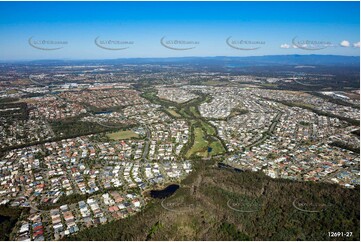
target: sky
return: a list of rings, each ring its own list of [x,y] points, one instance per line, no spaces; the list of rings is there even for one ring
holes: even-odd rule
[[[360,56],[360,2],[0,2],[0,60],[74,59],[98,59],[195,56],[248,56],[302,54],[324,54]]]

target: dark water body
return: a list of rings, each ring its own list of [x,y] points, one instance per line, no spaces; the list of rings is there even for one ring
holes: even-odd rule
[[[231,166],[221,162],[218,163],[218,168],[233,168]]]
[[[12,217],[4,216],[0,215],[0,223],[1,223],[5,221],[10,219]]]
[[[151,197],[156,198],[160,198],[160,199],[168,197],[172,195],[175,191],[179,189],[180,186],[176,184],[172,184],[161,190],[151,190],[150,193]]]
[[[110,114],[114,111],[101,111],[99,112],[95,112],[95,114]]]
[[[238,168],[235,168],[231,166],[224,163],[220,163],[222,162],[218,163],[218,168],[225,169],[233,170],[234,171],[239,173],[244,171],[243,170]]]
[[[238,168],[234,168],[235,173],[236,172],[240,172],[238,173],[243,172],[243,170]]]

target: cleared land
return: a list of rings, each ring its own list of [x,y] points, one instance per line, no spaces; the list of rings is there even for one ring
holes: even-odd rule
[[[170,108],[168,108],[165,110],[173,116],[177,118],[183,117],[179,114],[179,113],[174,110]]]
[[[131,130],[122,130],[120,131],[109,133],[107,135],[110,139],[115,140],[129,139],[133,138],[137,138],[140,136],[133,131]]]

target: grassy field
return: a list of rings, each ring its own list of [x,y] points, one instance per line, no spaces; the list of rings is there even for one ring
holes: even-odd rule
[[[205,138],[205,134],[202,128],[198,127],[197,126],[194,130],[194,142],[192,146],[188,151],[186,155],[186,156],[188,159],[191,155],[195,154],[202,157],[207,157],[208,153],[207,151],[208,145],[207,139],[206,141]]]
[[[13,94],[18,93],[18,91],[13,89],[11,90],[6,91],[7,94]]]
[[[315,108],[315,106],[311,104],[304,103],[300,102],[293,102],[293,104],[296,104],[294,105],[307,108],[311,108],[311,109]]]
[[[172,109],[168,108],[165,110],[168,112],[173,116],[177,118],[183,117],[179,114],[179,113]]]
[[[192,114],[193,115],[195,116],[193,117],[199,118],[200,116],[200,115],[197,108],[195,106],[191,106],[189,109]]]
[[[272,83],[264,83],[266,84],[262,84],[261,86],[268,87],[276,87],[279,85]]]
[[[226,151],[222,144],[218,139],[217,141],[215,141],[211,142],[209,146],[213,149],[212,150],[210,153],[212,155],[217,155],[225,153]]]
[[[187,113],[187,109],[183,107],[183,108],[180,109],[179,113],[184,117],[188,119],[189,119],[193,118]]]
[[[210,80],[202,82],[202,85],[224,85],[230,83],[227,81],[221,81],[213,80]]]
[[[209,124],[203,121],[201,123],[204,130],[205,128],[206,133],[209,135],[215,136],[217,134],[215,128],[213,127]]]
[[[131,130],[122,130],[120,131],[109,133],[107,135],[110,139],[115,140],[129,139],[133,138],[137,138],[140,136],[133,131]]]
[[[211,152],[209,152],[209,155],[216,155],[224,153],[226,151],[221,142],[221,141],[214,137],[210,137],[207,135],[213,135],[213,132],[215,135],[215,131],[213,127],[208,124],[204,122],[201,122],[202,126],[196,126],[194,129],[194,142],[192,146],[188,151],[186,154],[187,159],[193,155],[206,158],[207,156],[208,158],[208,147],[212,148]]]
[[[20,102],[27,102],[25,103],[30,104],[38,102],[38,100],[31,98],[23,98],[21,99],[20,99],[16,101],[17,103]]]

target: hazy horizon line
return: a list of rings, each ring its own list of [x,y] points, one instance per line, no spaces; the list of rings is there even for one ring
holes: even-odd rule
[[[64,58],[56,58],[51,59],[47,58],[41,59],[0,59],[0,62],[21,62],[42,61],[86,61],[107,60],[132,59],[168,59],[175,58],[179,59],[184,58],[218,58],[222,57],[233,58],[241,58],[258,57],[279,56],[325,56],[346,57],[356,57],[360,58],[360,55],[346,55],[324,54],[271,54],[269,55],[260,55],[238,56],[228,56],[224,55],[214,56],[185,56],[177,57],[173,56],[163,57],[131,57],[109,58],[93,58],[95,59],[89,58],[84,59]]]

